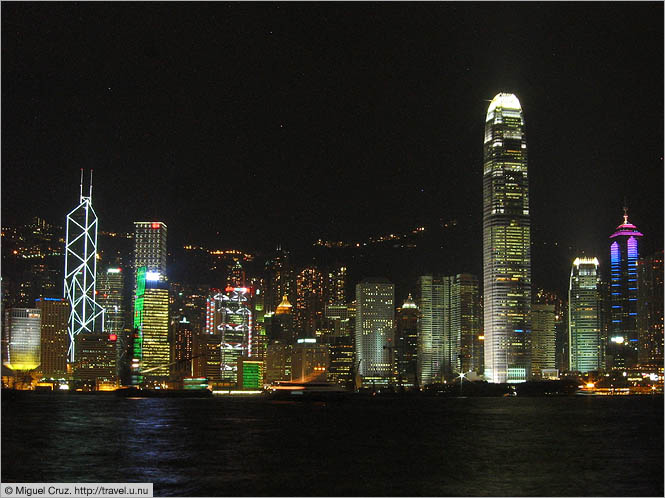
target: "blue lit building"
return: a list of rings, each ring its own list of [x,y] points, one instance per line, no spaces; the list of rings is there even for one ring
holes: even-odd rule
[[[624,218],[623,222],[610,237],[611,279],[610,278],[611,323],[607,348],[607,368],[623,368],[636,366],[638,347],[637,317],[638,307],[637,264],[639,256],[639,238],[643,236],[634,225],[628,222],[627,208],[624,208]]]

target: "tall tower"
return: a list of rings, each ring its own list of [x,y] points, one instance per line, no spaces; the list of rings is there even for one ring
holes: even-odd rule
[[[81,170],[80,197],[80,204],[68,214],[66,220],[66,235],[64,297],[69,301],[71,309],[68,326],[69,341],[68,356],[69,362],[75,362],[75,340],[77,335],[83,332],[104,332],[104,310],[96,301],[96,265],[98,220],[92,205],[92,170],[88,196],[83,196],[83,170]]]
[[[136,276],[138,268],[145,266],[149,274],[158,273],[161,280],[166,280],[167,232],[167,227],[165,223],[156,221],[154,222],[134,222],[134,271]]]
[[[518,98],[514,94],[499,93],[494,98],[487,109],[484,144],[483,197],[483,222],[485,375],[488,381],[497,383],[526,381],[530,375],[530,340],[531,270],[530,225],[527,166],[527,146],[525,137],[523,112]]]
[[[638,239],[643,236],[628,220],[627,208],[624,207],[624,220],[610,237],[611,241],[610,249],[611,271],[610,291],[611,295],[611,316],[610,341],[607,348],[607,357],[611,367],[616,368],[635,367],[637,362],[638,340],[637,326],[636,322],[638,309],[637,263],[639,256]]]
[[[639,346],[638,359],[640,366],[662,367],[663,363],[664,330],[663,317],[664,286],[663,257],[662,250],[649,257],[641,258],[638,262],[638,289],[639,295],[638,302],[639,306],[637,320],[637,325],[639,337]]]
[[[393,342],[394,308],[394,285],[386,279],[367,279],[356,285],[357,310],[356,319],[356,360],[361,362],[359,369],[364,385],[388,385],[392,375],[391,347]]]
[[[569,370],[584,373],[603,369],[602,358],[600,320],[600,301],[598,267],[599,263],[597,258],[576,258],[571,269],[569,292]]]
[[[417,364],[419,385],[422,386],[443,380],[444,351],[444,300],[445,280],[430,275],[420,276],[418,283],[418,307],[420,311],[420,318],[418,322],[418,343]]]

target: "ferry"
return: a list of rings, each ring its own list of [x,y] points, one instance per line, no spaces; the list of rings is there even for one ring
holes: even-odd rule
[[[346,398],[351,392],[339,384],[324,382],[303,382],[281,381],[274,384],[267,388],[266,393],[269,398],[277,400],[306,401],[325,401],[340,400]]]

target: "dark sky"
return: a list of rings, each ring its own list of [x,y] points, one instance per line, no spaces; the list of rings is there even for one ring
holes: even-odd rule
[[[316,237],[353,238],[405,229],[441,218],[457,218],[467,223],[468,236],[481,244],[482,146],[486,102],[501,90],[516,93],[524,109],[528,144],[535,268],[584,250],[605,257],[608,236],[621,220],[623,199],[627,197],[631,219],[647,236],[648,251],[663,247],[663,3],[654,3],[354,3],[142,3],[2,3],[2,225],[21,223],[38,214],[60,224],[78,199],[79,168],[94,169],[94,203],[103,230],[131,230],[132,220],[165,220],[171,240],[247,249],[283,243],[297,245]]]

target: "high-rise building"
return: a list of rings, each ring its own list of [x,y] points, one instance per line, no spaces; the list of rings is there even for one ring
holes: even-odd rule
[[[137,285],[135,305],[134,327],[138,328],[139,340],[134,347],[140,349],[134,357],[139,360],[141,375],[145,378],[165,377],[169,375],[170,352],[169,337],[169,297],[168,284],[155,272],[148,272],[145,266],[137,269]]]
[[[325,382],[327,378],[327,374],[329,366],[329,353],[327,345],[317,343],[317,338],[299,338],[292,350],[292,357],[291,370],[292,380],[298,382]]]
[[[233,383],[238,382],[238,361],[243,355],[253,361],[253,353],[252,349],[254,328],[250,301],[251,297],[250,289],[245,287],[234,287],[228,286],[223,293],[214,296],[217,303],[217,312],[219,312],[219,322],[216,333],[221,340],[220,347],[220,370],[221,380]]]
[[[264,379],[264,363],[261,361],[257,361],[242,357],[238,364],[238,387],[242,389],[254,390],[263,389]]]
[[[328,272],[324,291],[325,295],[325,302],[326,306],[344,304],[346,301],[346,278],[347,270],[345,266],[339,266]]]
[[[189,376],[193,375],[192,368],[194,333],[191,322],[184,316],[175,324],[173,347],[173,354],[172,356],[174,364],[171,371],[178,376]]]
[[[636,322],[638,309],[637,264],[639,257],[639,238],[643,236],[628,220],[627,208],[624,208],[624,220],[610,237],[611,241],[610,248],[611,272],[610,286],[612,314],[610,338],[607,348],[607,355],[608,367],[617,368],[634,367],[637,363],[638,339],[637,326]]]
[[[275,342],[267,344],[266,357],[265,384],[271,384],[278,381],[287,381],[291,380],[291,363],[293,346],[290,344],[286,344],[279,342]]]
[[[117,335],[104,333],[85,333],[77,336],[77,342],[76,351],[77,359],[75,363],[74,374],[75,380],[84,382],[92,388],[102,390],[104,385],[109,391],[117,386],[116,358],[117,359],[116,347]]]
[[[323,316],[324,308],[324,284],[323,276],[317,268],[313,267],[309,267],[303,269],[298,275],[296,281],[296,310],[297,337],[302,338],[315,338],[320,327]]]
[[[452,321],[456,329],[455,337],[459,336],[459,372],[465,373],[471,371],[482,373],[483,363],[483,357],[482,350],[484,346],[481,336],[481,312],[479,296],[479,285],[478,278],[473,274],[456,274],[454,281],[452,302],[453,306]]]
[[[550,291],[543,289],[537,289],[533,294],[533,304],[546,304],[554,306],[555,349],[555,364],[554,369],[558,372],[569,370],[568,366],[569,360],[568,335],[568,315],[567,300],[562,299],[556,292]],[[534,331],[536,327],[531,327]]]
[[[166,280],[167,236],[167,227],[165,223],[156,221],[154,222],[134,222],[134,267],[135,275],[140,267],[146,267],[149,274],[157,274],[161,280]]]
[[[12,370],[27,371],[36,369],[41,364],[41,310],[37,308],[11,308],[5,312],[5,326],[6,342],[8,350],[6,356],[8,365]]]
[[[498,93],[489,105],[486,116],[484,147],[483,193],[484,311],[484,346],[485,376],[488,381],[497,383],[526,381],[530,375],[530,335],[531,277],[530,222],[527,165],[527,145],[524,130],[524,119],[520,102],[514,94]]]
[[[418,307],[420,311],[420,319],[418,323],[418,351],[417,358],[419,386],[443,381],[444,345],[444,283],[442,279],[431,275],[420,276],[418,283]]]
[[[96,301],[96,276],[98,220],[92,205],[92,175],[90,181],[89,196],[83,196],[83,170],[81,170],[80,199],[80,204],[67,215],[66,222],[64,297],[70,302],[70,315],[68,327],[69,338],[68,361],[75,362],[75,354],[76,336],[81,333],[104,332],[104,310]]]
[[[417,386],[418,329],[419,310],[410,293],[401,308],[397,309],[396,317],[395,348],[395,357],[398,380],[398,385],[410,387]]]
[[[286,295],[290,303],[296,303],[296,284],[290,258],[288,251],[278,248],[275,255],[265,263],[266,275],[266,284],[264,301],[266,313],[274,312],[281,301],[284,295]]]
[[[387,385],[392,381],[393,367],[390,348],[394,338],[394,285],[386,279],[366,279],[356,285],[356,298],[357,302],[355,339],[356,351],[356,359],[360,362],[359,371],[365,385]]]
[[[121,267],[107,267],[98,273],[97,278],[97,301],[105,310],[105,332],[118,335],[124,329],[125,323],[124,296],[124,274]]]
[[[651,256],[638,260],[638,308],[637,323],[639,344],[638,361],[641,366],[658,367],[663,368],[663,311],[664,307],[663,264],[663,251],[659,251]]]
[[[70,311],[69,303],[66,299],[40,298],[36,300],[36,307],[40,309],[41,315],[41,370],[44,377],[53,378],[60,378],[67,373],[68,334],[67,330]]]
[[[598,287],[599,279],[598,267],[599,263],[597,258],[576,258],[573,263],[570,277],[568,310],[569,314],[569,370],[584,373],[603,369],[602,358],[600,320],[600,296]]]
[[[556,355],[555,304],[540,304],[534,303],[531,310],[532,314],[532,374],[534,378],[543,378],[543,371],[547,370],[551,371],[556,369]]]
[[[337,383],[343,385],[349,385],[353,381],[352,376],[355,355],[354,354],[353,336],[349,335],[343,335],[339,336],[334,336],[330,337],[328,346],[329,350],[329,361],[330,365],[328,369],[327,381]]]

